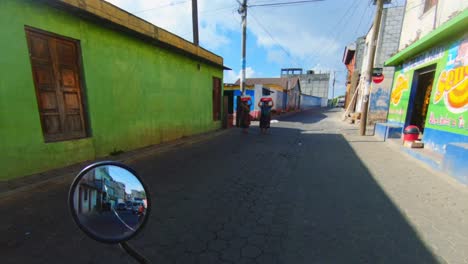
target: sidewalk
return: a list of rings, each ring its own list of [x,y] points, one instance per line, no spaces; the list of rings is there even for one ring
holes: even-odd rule
[[[386,142],[373,136],[358,136],[359,127],[343,132],[345,137],[385,192],[417,232],[426,245],[437,257],[440,263],[468,263],[468,188],[452,177],[437,170],[402,150],[402,147],[394,142]]]
[[[205,133],[168,142],[128,151],[117,155],[104,157],[94,160],[90,160],[51,170],[14,179],[4,181],[0,181],[0,199],[5,198],[19,192],[24,192],[36,188],[50,184],[60,184],[71,183],[75,176],[85,167],[95,162],[108,160],[121,162],[127,164],[131,164],[137,160],[146,157],[159,154],[208,140],[228,132],[228,130],[217,130],[217,131]]]

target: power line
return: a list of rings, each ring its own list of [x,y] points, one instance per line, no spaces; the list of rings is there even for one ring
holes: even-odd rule
[[[166,4],[168,5],[162,5],[152,8],[142,10],[133,12],[130,12],[134,14],[141,13],[142,13],[154,10],[163,8],[168,7],[174,6],[182,4],[189,2],[188,0],[184,0],[186,1],[182,1]]]
[[[182,1],[171,3],[166,5],[162,5],[157,7],[147,9],[134,12],[130,12],[134,14],[135,14],[147,12],[155,10],[158,10],[166,7],[170,7],[183,4],[189,2],[189,0],[184,0],[186,1]],[[227,7],[224,7],[216,9],[206,10],[202,10],[198,12],[200,13],[207,13],[219,11],[229,9],[237,7],[235,6],[231,6]]]
[[[303,1],[285,2],[278,3],[260,4],[248,5],[248,7],[256,7],[273,6],[282,6],[298,4],[302,4],[314,2],[325,1],[323,0],[303,0]]]
[[[282,51],[286,54],[293,64],[295,63],[295,61],[287,50],[275,39],[272,35],[256,18],[251,11],[251,16],[254,20],[261,28],[276,44],[277,45],[281,48]]]
[[[199,11],[200,14],[204,13],[208,13],[220,11],[230,9],[236,8],[236,6],[230,6],[228,7],[224,7],[216,9],[209,10],[205,10]]]
[[[369,9],[369,5],[366,5],[368,6],[364,9],[363,7],[364,12],[362,14],[360,18],[360,20],[357,27],[356,28],[355,33],[354,31],[354,35],[357,35],[358,32],[362,23],[364,16],[368,10]]]
[[[348,15],[348,14],[353,8],[356,9],[358,0],[354,0],[348,8],[344,14],[338,22],[333,26],[332,26],[328,32],[332,32],[331,35],[331,39],[334,41],[336,41],[337,35],[338,34],[336,30],[338,27],[345,19]],[[324,50],[329,47],[324,46],[315,56],[310,57],[310,60],[314,60],[319,57],[323,55]],[[335,34],[332,33],[335,32]]]

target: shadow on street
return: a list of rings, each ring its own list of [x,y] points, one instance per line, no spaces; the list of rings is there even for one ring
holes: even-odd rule
[[[322,133],[307,134],[302,131],[314,129],[303,124],[313,124],[326,117],[323,113],[312,112],[289,117],[287,127],[273,127],[268,135],[260,136],[254,126],[248,135],[244,135],[237,129],[208,141],[139,160],[131,164],[147,183],[153,202],[152,214],[145,230],[130,242],[154,263],[419,263],[438,263],[399,210],[382,189],[342,135]],[[7,263],[58,263],[109,262],[122,263],[130,260],[115,246],[103,245],[84,236],[73,224],[68,214],[65,186],[52,186],[46,191],[39,191],[26,200],[19,199],[8,203],[1,203],[1,254]]]

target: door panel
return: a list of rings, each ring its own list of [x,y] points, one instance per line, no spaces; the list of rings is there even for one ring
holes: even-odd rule
[[[60,69],[61,85],[62,87],[71,88],[76,88],[77,84],[76,79],[76,74],[74,70],[69,68],[62,68]]]
[[[82,125],[81,118],[79,114],[67,114],[65,119],[65,123],[67,130],[75,133],[79,132],[78,133],[82,131]]]
[[[75,66],[76,64],[76,60],[77,54],[74,43],[72,42],[57,39],[56,44],[57,63],[60,65],[70,65]]]
[[[45,62],[51,62],[51,59],[49,47],[49,43],[47,37],[42,36],[38,34],[28,32],[29,42],[30,51],[30,55],[33,60],[37,60]]]
[[[79,113],[80,109],[79,97],[77,93],[73,93],[68,92],[64,93],[64,97],[65,107],[67,111],[67,113],[74,112]]]
[[[41,112],[54,112],[58,114],[58,106],[57,99],[55,91],[41,91],[39,97],[40,95],[40,102]]]
[[[33,66],[34,68],[34,76],[37,84],[41,86],[45,86],[49,88],[49,89],[53,89],[55,88],[53,70],[51,65],[43,64],[37,64]]]
[[[56,135],[61,133],[62,131],[61,125],[60,118],[59,114],[55,114],[54,113],[50,114],[43,114],[41,115],[43,120],[44,120],[43,125],[44,123],[43,129],[46,134]]]

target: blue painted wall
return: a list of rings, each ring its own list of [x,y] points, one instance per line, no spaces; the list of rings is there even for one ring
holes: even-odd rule
[[[426,147],[431,149],[439,153],[444,154],[446,153],[446,149],[448,144],[453,142],[462,143],[468,143],[468,137],[460,134],[457,134],[439,130],[428,128],[424,129],[423,141]],[[467,155],[464,159],[468,159]]]
[[[255,90],[246,90],[246,95],[251,97],[252,103],[250,107],[250,111],[254,111],[255,107],[254,103],[255,101]],[[237,97],[242,95],[242,92],[238,90],[235,90],[234,93],[234,111],[236,111],[237,107]]]
[[[321,105],[321,98],[319,97],[306,95],[302,94],[301,97],[301,109],[305,109],[313,107],[320,107]]]
[[[443,163],[443,170],[454,176],[456,179],[465,184],[468,184],[468,163],[466,159],[468,156],[468,143],[452,143],[447,145],[446,152]]]

